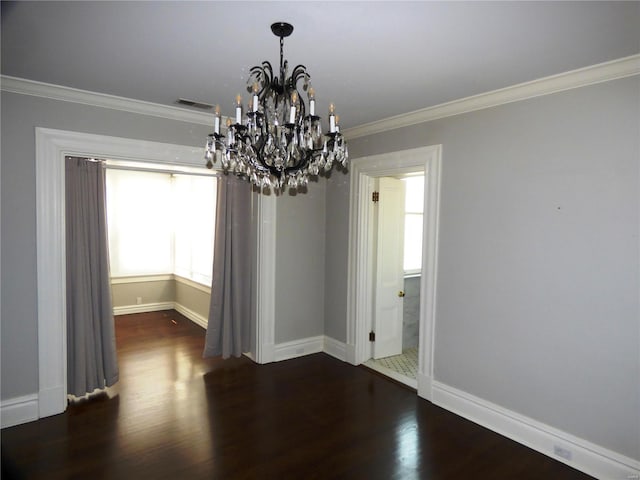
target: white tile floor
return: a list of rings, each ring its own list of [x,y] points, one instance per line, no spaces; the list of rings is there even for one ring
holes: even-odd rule
[[[405,349],[402,354],[375,360],[372,359],[364,363],[365,365],[391,377],[414,388],[417,388],[417,381],[416,381],[418,366],[418,347]]]

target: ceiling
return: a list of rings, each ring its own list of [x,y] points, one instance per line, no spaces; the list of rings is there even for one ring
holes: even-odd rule
[[[295,25],[294,33],[285,40],[284,51],[290,65],[305,64],[311,76],[321,114],[334,102],[343,128],[358,126],[418,109],[638,53],[640,48],[640,2],[519,2],[242,2],[203,1],[199,2],[2,2],[2,74],[173,106],[179,97],[222,106],[223,114],[231,115],[235,94],[242,93],[248,98],[245,87],[249,68],[266,60],[277,66],[279,59],[279,40],[270,31],[271,22],[286,21]]]

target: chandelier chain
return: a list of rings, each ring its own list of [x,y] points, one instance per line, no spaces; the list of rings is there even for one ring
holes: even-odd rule
[[[284,70],[284,37],[280,35],[280,77],[284,85],[285,76],[286,74]]]

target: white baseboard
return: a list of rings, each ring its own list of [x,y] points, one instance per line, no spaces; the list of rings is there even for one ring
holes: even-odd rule
[[[206,329],[208,324],[208,319],[194,311],[176,302],[159,302],[157,303],[149,303],[145,304],[114,307],[113,310],[114,315],[119,315],[141,313],[168,310],[175,310],[183,315],[196,324]]]
[[[186,317],[193,322],[206,330],[208,325],[208,319],[192,310],[178,303],[174,303],[174,309],[178,312]]]
[[[433,381],[432,385],[433,393],[433,403],[502,435],[512,439],[537,451],[566,464],[576,469],[600,479],[621,480],[636,479],[640,473],[640,461],[629,458],[539,422],[447,385]],[[555,453],[559,447],[564,457]]]
[[[433,384],[432,377],[427,376],[422,373],[418,372],[417,375],[417,390],[420,397],[432,402],[433,395],[433,391],[432,384]]]
[[[264,364],[271,363],[275,361],[276,353],[276,347],[273,343],[263,344],[263,345],[259,346],[258,351],[258,357],[254,361],[260,364]]]
[[[329,355],[335,358],[344,362],[346,359],[346,344],[335,339],[331,337],[324,336],[324,344],[323,351]]]
[[[38,419],[38,394],[32,394],[7,400],[1,402],[0,407],[0,424],[1,428],[9,427],[33,421]]]
[[[359,364],[356,360],[356,349],[354,344],[345,344],[345,361],[353,365],[359,365]]]
[[[113,315],[119,315],[150,312],[174,309],[176,303],[172,302],[160,302],[156,303],[151,303],[136,305],[132,305],[116,307],[113,308]]]
[[[324,336],[316,336],[283,343],[275,345],[275,361],[281,361],[316,353],[322,352],[324,345]]]

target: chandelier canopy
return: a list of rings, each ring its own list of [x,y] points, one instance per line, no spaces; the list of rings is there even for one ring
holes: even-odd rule
[[[247,91],[252,95],[245,115],[241,94],[236,97],[234,118],[227,118],[226,133],[221,133],[221,120],[220,107],[216,106],[214,117],[214,132],[208,135],[205,151],[206,167],[213,168],[214,163],[220,162],[224,171],[245,177],[260,189],[272,189],[279,192],[286,188],[297,189],[306,186],[310,177],[316,176],[323,171],[328,172],[336,162],[346,167],[348,156],[348,148],[339,127],[339,118],[332,103],[329,108],[329,131],[323,135],[321,119],[316,113],[316,96],[305,66],[297,65],[288,77],[288,63],[283,56],[284,38],[292,34],[293,26],[282,21],[271,25],[272,32],[280,38],[280,64],[279,75],[275,75],[272,65],[267,61],[250,69]],[[306,102],[299,88],[299,83],[306,94]]]

